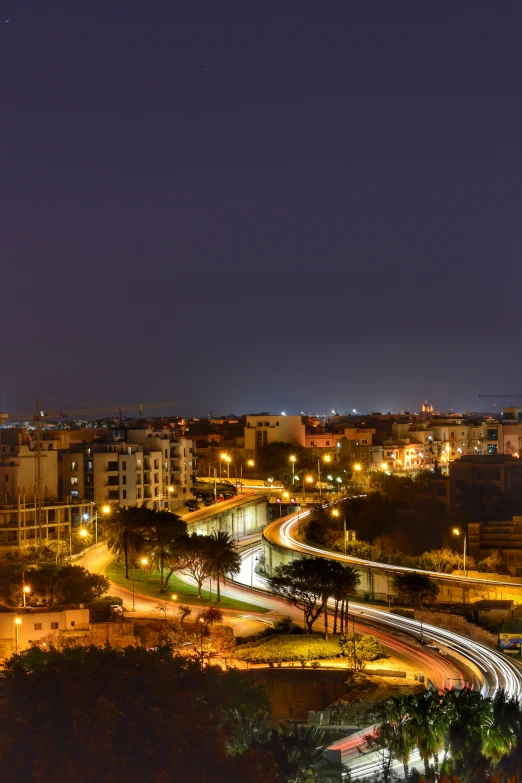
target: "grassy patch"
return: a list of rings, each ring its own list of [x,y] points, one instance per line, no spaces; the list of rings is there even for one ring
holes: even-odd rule
[[[173,575],[170,579],[167,593],[160,594],[159,583],[159,574],[135,569],[135,592],[160,600],[168,600],[172,594],[177,594],[177,603],[196,603],[206,607],[210,602],[210,594],[208,590],[202,589],[202,599],[198,600],[196,586],[190,585]],[[114,561],[106,568],[106,576],[112,581],[132,591],[132,578],[125,579],[124,565]],[[235,609],[241,611],[249,611],[266,612],[267,610],[254,604],[222,596],[219,606],[224,609]],[[216,606],[216,593],[213,589],[212,596],[212,604]]]
[[[274,663],[305,660],[303,661],[338,658],[343,657],[338,635],[331,635],[329,639],[325,641],[320,635],[274,635],[274,636],[239,646],[234,652],[234,657],[240,660],[249,661],[253,663]]]

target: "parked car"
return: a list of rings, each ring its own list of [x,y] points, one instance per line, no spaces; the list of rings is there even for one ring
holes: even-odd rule
[[[199,509],[199,505],[197,501],[193,500],[194,501],[187,501],[185,505],[187,506],[189,511],[193,512]]]
[[[225,497],[221,494],[216,494],[215,499],[216,502],[220,502],[225,500]]]
[[[209,496],[204,499],[204,505],[206,506],[210,506],[214,504],[215,502],[213,497],[211,496]]]

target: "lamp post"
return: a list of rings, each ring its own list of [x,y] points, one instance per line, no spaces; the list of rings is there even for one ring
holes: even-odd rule
[[[240,494],[243,494],[243,464],[245,463],[241,463],[240,476]],[[254,467],[255,462],[251,459],[244,464],[249,467]]]
[[[26,605],[26,596],[31,592],[31,588],[29,586],[25,585],[24,585],[22,589],[23,602],[23,606],[25,609]]]
[[[464,576],[466,576],[466,561],[467,539],[467,535],[464,531],[463,534],[464,538],[463,549],[463,564]],[[454,528],[452,532],[454,533],[452,534],[458,536],[462,533],[461,532],[459,528]]]
[[[135,611],[135,559],[133,554],[132,563],[132,611]],[[142,557],[140,560],[141,565],[148,565],[148,560],[146,557]]]
[[[15,617],[14,621],[15,625],[15,652],[18,653],[19,633],[19,627],[23,620],[19,617]]]
[[[344,539],[344,554],[346,557],[347,551],[347,537],[346,520],[346,516],[344,512],[343,513],[343,517]],[[337,509],[333,509],[332,514],[333,516],[338,517],[339,517],[339,512]]]
[[[294,487],[295,477],[295,465],[297,457],[294,455],[290,455],[289,459],[292,465],[292,491]]]
[[[320,497],[322,496],[321,475],[321,470],[320,459],[318,459],[318,465],[319,487],[319,491]],[[331,458],[330,455],[325,455],[323,458],[324,462],[329,463],[331,462]]]
[[[230,466],[231,458],[228,454],[224,453],[223,452],[220,456],[220,481],[222,477],[221,467],[222,469],[222,462],[225,461],[227,465],[227,480],[229,480],[229,470]]]
[[[172,594],[171,599],[173,602],[177,601],[178,595],[176,594]],[[173,622],[175,621],[175,617],[174,608],[173,606]]]
[[[87,513],[83,514],[83,519],[86,524],[94,520],[95,532],[95,544],[99,543],[98,542],[98,508],[90,517]],[[103,505],[101,511],[101,512],[105,517],[111,513],[111,505]]]
[[[201,661],[202,659],[202,655],[203,651],[202,647],[203,641],[203,626],[205,622],[206,621],[202,618],[199,619],[200,625],[200,649]]]

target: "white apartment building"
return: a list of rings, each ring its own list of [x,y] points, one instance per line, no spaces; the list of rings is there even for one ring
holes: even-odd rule
[[[299,447],[306,447],[306,429],[301,416],[291,416],[261,414],[246,416],[246,424],[244,431],[246,453],[253,456],[261,448],[269,444],[277,442],[284,442]]]
[[[127,440],[88,444],[77,451],[67,451],[60,455],[61,469],[62,495],[73,500],[77,498],[89,500],[97,504],[141,505],[146,503],[173,508],[178,508],[191,493],[195,470],[195,451],[191,440],[175,437],[173,433],[153,431],[149,429],[127,431]]]

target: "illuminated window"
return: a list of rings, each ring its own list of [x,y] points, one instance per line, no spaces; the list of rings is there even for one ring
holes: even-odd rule
[[[78,485],[79,481],[78,477],[76,476],[72,476],[70,480],[71,485]]]

